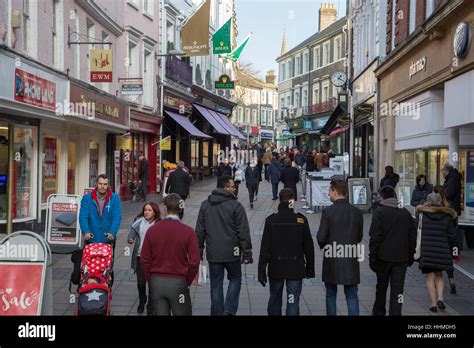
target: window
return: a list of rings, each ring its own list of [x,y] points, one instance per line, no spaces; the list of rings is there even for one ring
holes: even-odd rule
[[[257,125],[257,110],[253,109],[252,112],[252,123],[253,125]]]
[[[139,5],[139,0],[127,0],[127,2],[133,6],[138,9]]]
[[[318,104],[320,102],[319,87],[319,83],[313,85],[313,98],[312,100],[313,104]]]
[[[245,123],[247,123],[247,125],[250,121],[250,109],[247,108],[245,111]]]
[[[89,187],[95,187],[96,185],[97,178],[99,174],[99,145],[97,142],[93,141],[89,143]]]
[[[202,166],[205,167],[209,167],[209,142],[207,141],[203,141],[203,161]]]
[[[53,14],[52,37],[52,51],[53,65],[59,70],[63,71],[63,60],[64,48],[62,44],[63,42],[63,18],[62,1],[54,0],[53,3]]]
[[[167,34],[167,52],[169,52],[176,49],[175,44],[175,26],[173,22],[167,21],[166,36]]]
[[[322,85],[322,100],[320,101],[324,102],[328,101],[329,97],[329,81],[324,81]]]
[[[410,6],[409,13],[409,34],[410,34],[415,30],[416,26],[416,4],[417,0],[410,0],[409,5]]]
[[[308,105],[308,90],[306,86],[303,90],[302,106],[305,107],[309,106]]]
[[[151,107],[153,106],[154,86],[153,75],[154,77],[154,68],[153,64],[154,60],[153,47],[149,45],[145,45],[144,56],[144,70],[143,77],[144,75],[143,98],[143,104]]]
[[[426,0],[426,18],[430,17],[434,10],[434,0]]]
[[[262,114],[261,125],[266,125],[267,123],[267,112],[266,110],[262,110]]]
[[[338,94],[341,88],[339,87],[337,87],[333,85],[333,97],[337,98],[338,96]]]
[[[293,76],[293,64],[292,60],[289,60],[287,63],[288,70],[288,74],[287,78],[292,78]]]
[[[342,36],[339,36],[335,38],[334,43],[334,60],[336,61],[342,58]]]
[[[263,91],[261,93],[261,102],[262,104],[266,104],[267,103],[266,98],[266,93],[267,92]]]
[[[313,68],[315,69],[320,67],[321,65],[320,47],[321,46],[318,46],[314,48],[314,57]]]
[[[59,155],[58,146],[58,142],[56,138],[48,137],[43,138],[42,175],[42,188],[41,203],[46,203],[49,195],[53,194],[58,193],[58,153]]]
[[[330,64],[330,42],[328,41],[323,44],[323,66],[326,65]]]
[[[303,73],[307,73],[309,70],[309,52],[305,52],[303,55]]]
[[[294,108],[296,108],[300,107],[300,92],[299,90],[295,90],[294,93]]]
[[[199,167],[199,141],[197,140],[191,140],[191,167]]]
[[[156,0],[144,0],[144,13],[150,16],[153,16],[154,12],[154,1]]]
[[[140,77],[140,73],[139,50],[139,40],[133,36],[129,34],[129,39],[128,58],[129,62],[128,71],[128,77],[136,77],[134,78]]]
[[[286,66],[285,63],[281,63],[280,67],[281,67],[280,77],[281,77],[280,81],[282,81],[286,79],[286,68],[285,70]]]
[[[270,110],[268,112],[268,118],[267,125],[269,126],[273,126],[273,112],[274,111]]]
[[[301,75],[300,74],[300,56],[297,56],[295,59],[295,76]]]
[[[240,107],[238,109],[238,121],[239,123],[243,123],[244,122],[243,117],[243,109],[244,108]]]
[[[30,40],[31,24],[30,11],[31,7],[30,4],[30,0],[23,0],[23,27],[22,25],[23,33],[23,49],[27,54],[31,54],[31,44]]]

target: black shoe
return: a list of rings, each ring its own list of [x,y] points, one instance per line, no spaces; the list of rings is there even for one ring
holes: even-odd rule
[[[437,303],[439,309],[443,310],[447,308],[446,307],[444,303],[442,302],[444,301],[439,300]]]
[[[271,199],[273,200],[277,200],[279,198],[275,197],[273,198]]]
[[[148,308],[147,306],[147,316],[152,316],[154,315],[154,311],[153,308]]]
[[[138,315],[139,314],[143,314],[145,307],[145,303],[139,303],[137,310]]]
[[[456,285],[455,283],[451,283],[450,286],[450,290],[451,288],[450,292],[451,294],[455,294],[457,293],[456,289]]]
[[[253,209],[253,204],[250,204],[251,209]]]
[[[437,311],[437,307],[435,306],[431,307],[430,306],[429,311],[430,311],[434,313],[438,312]]]

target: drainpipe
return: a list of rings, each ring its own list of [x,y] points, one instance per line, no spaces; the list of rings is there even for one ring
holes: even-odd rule
[[[14,152],[13,150],[14,146],[14,124],[10,122],[8,129],[8,173],[7,196],[7,213],[6,222],[7,220],[6,230],[7,234],[11,234],[13,231],[13,188],[14,182],[13,180],[14,172],[13,168],[14,164],[14,158],[13,160]]]

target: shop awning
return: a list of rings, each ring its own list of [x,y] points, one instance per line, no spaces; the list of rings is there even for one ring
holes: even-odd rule
[[[217,111],[208,109],[208,110],[211,114],[215,116],[216,119],[220,121],[221,119],[223,122],[223,124],[227,131],[233,136],[238,138],[242,140],[246,139],[232,123],[225,114],[223,114]]]
[[[226,135],[233,135],[226,128],[224,125],[224,120],[220,119],[217,119],[211,111],[213,111],[205,107],[195,104],[193,104],[194,107],[198,112],[214,129],[216,133]]]
[[[178,114],[170,111],[165,111],[166,115],[170,117],[178,124],[188,132],[191,136],[203,138],[212,138],[198,129],[189,121],[187,117]]]
[[[348,125],[341,127],[334,130],[328,135],[330,136],[334,136],[339,134],[344,133],[349,129],[349,125]]]
[[[321,133],[324,134],[329,135],[336,127],[338,122],[338,118],[345,115],[347,111],[344,106],[340,103],[339,103],[332,113],[328,120],[324,126],[321,130]]]

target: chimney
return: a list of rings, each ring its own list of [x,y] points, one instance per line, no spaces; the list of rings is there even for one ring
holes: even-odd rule
[[[265,80],[267,84],[270,84],[275,85],[276,78],[275,71],[273,70],[269,70],[266,75]]]
[[[337,16],[337,10],[335,6],[335,4],[329,3],[322,3],[320,8],[319,11],[319,31],[323,30],[335,22],[336,22]]]

